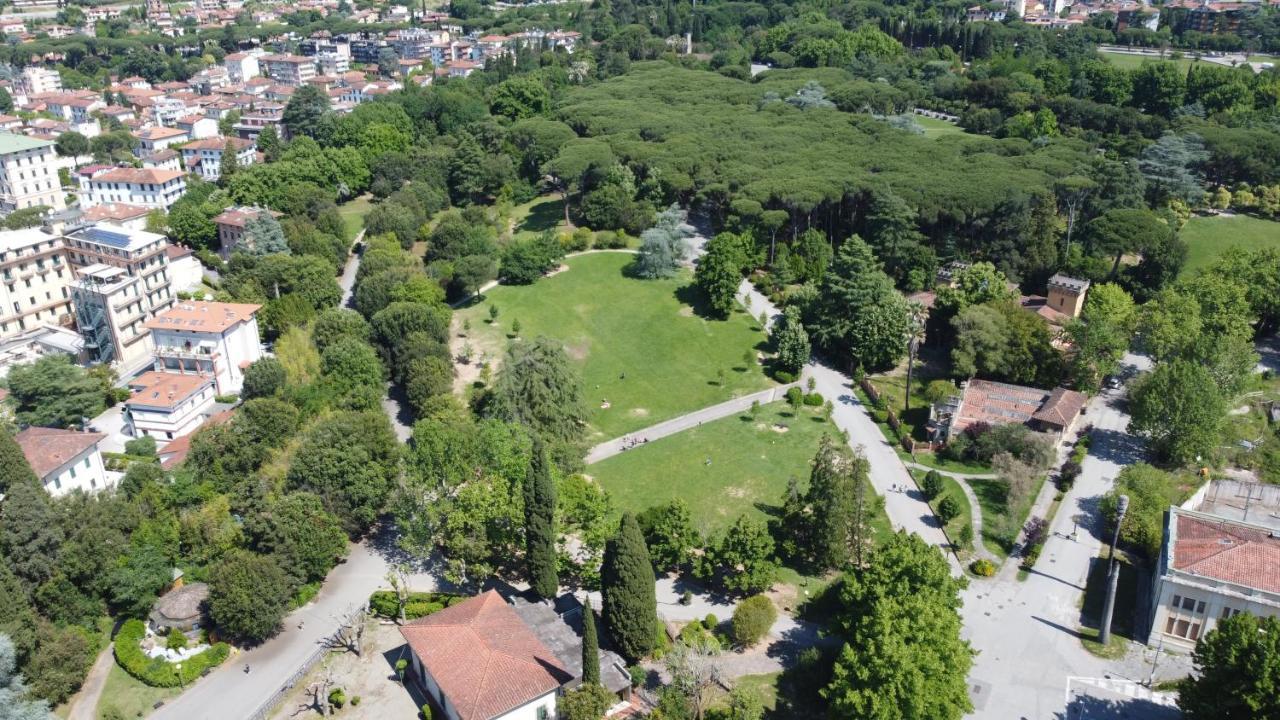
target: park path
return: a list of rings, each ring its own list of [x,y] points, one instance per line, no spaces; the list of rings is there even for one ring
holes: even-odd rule
[[[107,677],[114,662],[113,645],[109,644],[100,652],[73,701],[66,720],[97,720],[99,703]]]
[[[768,389],[736,398],[667,420],[597,445],[588,452],[585,462],[589,465],[619,454],[629,448],[634,443],[660,439],[698,426],[702,424],[734,415],[749,410],[753,403],[767,404],[783,398],[790,387],[797,387],[797,383]]]
[[[911,462],[905,462],[906,467],[926,471],[933,471],[955,480],[962,490],[971,509],[971,525],[974,539],[973,548],[977,557],[999,564],[999,559],[985,547],[983,537],[983,518],[981,506],[975,493],[967,481],[971,479],[998,479],[998,475],[990,474],[965,474],[942,470]]]
[[[354,250],[362,241],[366,231],[362,228],[354,238],[351,245],[353,249],[348,258],[339,281],[342,292],[341,301],[339,307],[348,308],[352,306],[354,287],[359,267],[363,254]]]

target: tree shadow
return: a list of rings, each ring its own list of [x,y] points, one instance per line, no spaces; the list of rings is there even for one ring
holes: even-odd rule
[[[774,505],[756,501],[751,504],[759,511],[772,518],[778,518],[782,517],[782,507],[778,505]]]
[[[563,201],[559,199],[546,199],[531,206],[529,213],[516,229],[517,232],[532,232],[537,233],[556,228],[563,219]]]
[[[682,304],[690,307],[697,317],[708,320],[723,320],[727,319],[710,306],[710,300],[703,290],[693,283],[689,283],[676,288],[673,294],[675,299]]]
[[[1145,444],[1141,439],[1127,433],[1114,430],[1096,428],[1092,431],[1089,450],[1089,454],[1103,460],[1115,463],[1119,465],[1131,465],[1146,461]]]
[[[1077,639],[1083,639],[1084,635],[1077,630],[1038,616],[1033,614],[1032,619],[1045,625],[1060,631]]]

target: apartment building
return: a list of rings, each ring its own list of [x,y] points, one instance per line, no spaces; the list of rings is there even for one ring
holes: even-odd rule
[[[278,54],[262,56],[261,61],[264,70],[264,74],[276,82],[293,87],[300,87],[310,79],[316,76],[316,64],[314,59],[297,55]]]
[[[50,495],[57,497],[66,495],[77,490],[89,493],[100,491],[111,486],[98,445],[106,437],[103,433],[86,432],[40,427],[28,427],[14,436],[29,465]]]
[[[135,394],[125,402],[124,416],[126,433],[136,436],[151,436],[163,443],[192,432],[202,424],[214,406],[216,394],[213,377],[194,374],[181,374],[149,371],[129,382],[129,387]]]
[[[223,156],[229,142],[235,153],[237,164],[242,167],[252,164],[255,160],[255,146],[253,141],[240,138],[228,138],[220,136],[215,136],[194,141],[181,146],[182,158],[187,171],[209,181],[217,181],[220,177]]]
[[[241,206],[228,208],[213,219],[218,231],[220,246],[218,252],[219,256],[225,261],[229,261],[231,256],[244,240],[246,224],[260,213],[269,211],[262,208]]]
[[[37,66],[29,66],[23,69],[21,76],[21,86],[27,95],[61,92],[63,88],[60,75],[57,71]]]
[[[259,54],[248,52],[240,52],[227,55],[224,59],[224,67],[227,71],[230,81],[235,84],[240,84],[259,76],[261,72],[259,60]]]
[[[69,324],[71,317],[70,297],[68,288],[73,279],[73,274],[66,257],[62,238],[49,235],[35,227],[21,230],[0,232],[0,339],[6,339],[48,324]]]
[[[242,387],[245,368],[263,355],[256,315],[261,305],[194,301],[181,303],[147,321],[153,340],[156,372],[191,374],[213,377],[218,395],[238,394]]]
[[[87,207],[110,202],[116,202],[167,210],[182,196],[186,188],[185,174],[180,171],[168,170],[125,168],[116,168],[91,177],[87,181],[87,193],[81,198],[82,206]]]
[[[315,59],[322,75],[335,76],[348,72],[350,69],[350,56],[338,53],[324,52],[316,55]]]
[[[159,152],[184,143],[191,139],[187,132],[175,127],[152,126],[140,130],[134,133],[138,143],[136,150],[139,157],[147,158]]]
[[[10,133],[0,133],[0,212],[10,212],[14,210],[42,206],[57,210],[65,209],[64,194],[60,186],[57,171],[57,161],[53,142]]]

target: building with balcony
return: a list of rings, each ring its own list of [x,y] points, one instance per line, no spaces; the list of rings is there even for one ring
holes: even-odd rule
[[[87,432],[40,427],[28,427],[14,436],[28,463],[48,493],[56,497],[66,495],[77,490],[89,493],[97,492],[112,486],[99,449],[99,443],[106,437],[103,433]]]
[[[182,158],[187,171],[209,181],[217,181],[220,177],[223,155],[228,143],[234,148],[237,164],[242,168],[255,162],[255,146],[253,141],[241,138],[228,138],[220,136],[215,136],[194,141],[181,146]]]
[[[182,195],[186,189],[185,175],[182,171],[153,169],[117,168],[88,178],[86,191],[82,198],[82,206],[87,207],[112,202],[139,205],[150,208],[168,210]]]
[[[212,377],[194,374],[181,374],[149,371],[130,381],[128,386],[134,393],[124,404],[125,432],[136,437],[151,436],[162,444],[193,431],[203,423],[214,406],[216,394]]]
[[[164,235],[100,222],[96,225],[70,230],[65,237],[69,259],[74,266],[87,266],[97,263],[118,267],[141,280],[141,289],[148,304],[148,316],[166,309],[174,303],[166,250],[169,243]]]
[[[36,227],[21,230],[0,232],[0,339],[7,339],[47,324],[69,325],[71,318],[69,287],[73,280],[73,272],[67,261],[63,239],[45,233]]]
[[[61,92],[63,88],[60,74],[55,70],[37,66],[29,66],[23,69],[20,82],[21,88],[27,95]]]
[[[71,290],[77,328],[84,339],[85,357],[90,363],[134,367],[150,354],[149,332],[144,324],[149,315],[143,292],[139,291],[140,280],[120,268],[98,263],[77,270],[78,277]]]
[[[261,305],[194,301],[180,304],[146,322],[152,334],[155,370],[169,373],[192,374],[213,377],[218,395],[238,394],[242,387],[245,368],[263,355],[256,315]]]
[[[265,75],[279,83],[294,87],[300,87],[316,75],[316,64],[313,58],[296,55],[263,55],[261,61]]]
[[[188,133],[181,129],[175,127],[151,126],[138,131],[134,133],[138,143],[136,151],[139,156],[143,158],[149,157],[160,151],[179,145],[191,139]]]
[[[0,133],[0,212],[10,212],[20,209],[43,206],[56,210],[65,209],[64,194],[60,186],[57,170],[58,166],[53,142],[10,133]]]

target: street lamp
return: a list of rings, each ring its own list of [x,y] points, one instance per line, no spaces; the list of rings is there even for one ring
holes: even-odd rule
[[[1111,542],[1107,586],[1107,591],[1099,637],[1099,641],[1104,648],[1109,644],[1116,591],[1118,582],[1119,566],[1116,560],[1116,547],[1118,540],[1118,535],[1129,505],[1129,499],[1127,495],[1120,495],[1118,503],[1115,525],[1116,525]]]
[[[182,669],[182,663],[175,663],[175,668],[182,690],[185,690],[185,683],[182,677],[181,671]]]

